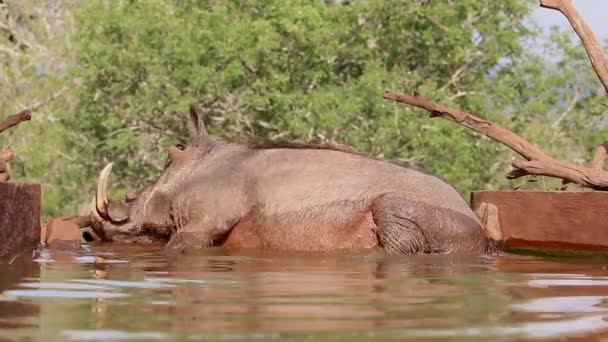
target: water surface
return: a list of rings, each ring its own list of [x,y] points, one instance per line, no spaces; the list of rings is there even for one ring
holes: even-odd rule
[[[228,251],[218,248],[180,256],[167,256],[159,246],[104,245],[77,250],[43,249],[0,262],[0,339],[50,341],[250,340],[332,341],[353,340],[506,341],[571,339],[590,340],[608,337],[608,271],[603,261],[556,259],[510,255],[494,257],[414,256],[388,256],[376,253],[287,253],[253,251]]]

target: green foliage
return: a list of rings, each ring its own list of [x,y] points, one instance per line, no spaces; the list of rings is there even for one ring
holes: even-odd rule
[[[34,108],[34,115],[32,121],[22,123],[18,126],[0,134],[0,149],[10,143],[18,152],[10,163],[11,178],[15,180],[41,182],[43,189],[43,203],[44,215],[56,215],[65,210],[73,211],[78,210],[73,200],[82,186],[77,180],[83,170],[78,160],[86,159],[82,156],[70,155],[70,147],[67,143],[76,132],[69,131],[59,122],[64,115],[73,115],[68,70],[73,63],[67,51],[69,43],[70,27],[69,14],[74,7],[76,0],[52,1],[26,0],[0,1],[0,119],[27,108]]]
[[[69,157],[69,164],[36,159],[37,153],[21,153],[36,171],[20,173],[25,176],[39,175],[44,163],[53,167],[47,178],[60,197],[44,204],[48,214],[60,208],[80,208],[89,201],[97,172],[109,161],[115,161],[114,186],[118,192],[141,188],[156,178],[164,160],[167,146],[186,139],[186,113],[190,103],[198,103],[205,113],[209,130],[218,137],[245,134],[273,138],[303,139],[320,138],[348,144],[360,150],[427,168],[448,181],[464,194],[473,189],[509,188],[525,181],[511,183],[503,178],[514,155],[501,145],[450,122],[431,120],[421,111],[381,99],[383,90],[421,93],[433,99],[472,112],[510,128],[534,142],[556,157],[582,161],[607,132],[601,125],[601,94],[582,49],[557,31],[545,47],[558,61],[549,65],[527,48],[541,45],[536,29],[523,23],[531,11],[531,2],[520,0],[488,1],[467,0],[455,1],[353,1],[346,5],[327,1],[242,0],[222,1],[117,0],[85,2],[74,11],[75,28],[70,43],[73,66],[67,99],[53,104],[52,111],[70,110],[56,118],[59,137],[49,143],[54,156],[60,152]],[[578,103],[568,100],[577,94]]]

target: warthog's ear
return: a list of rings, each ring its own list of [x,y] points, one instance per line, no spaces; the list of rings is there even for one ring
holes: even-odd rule
[[[190,119],[191,143],[195,146],[202,146],[213,142],[207,131],[202,118],[197,107],[193,103],[190,107]]]

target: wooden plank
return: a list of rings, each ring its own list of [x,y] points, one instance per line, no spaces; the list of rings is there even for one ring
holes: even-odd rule
[[[498,209],[498,220],[505,248],[526,248],[552,250],[598,251],[608,251],[608,192],[524,191],[476,191],[471,194],[471,205],[474,210],[481,207],[482,203],[494,204]]]
[[[7,256],[18,252],[25,248],[29,248],[36,245],[40,237],[40,221],[41,189],[39,184],[31,183],[5,182],[0,182],[0,257]]]

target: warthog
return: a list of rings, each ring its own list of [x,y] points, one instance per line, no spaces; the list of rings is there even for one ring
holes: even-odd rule
[[[330,146],[297,144],[271,145],[217,141],[209,136],[193,105],[190,110],[192,136],[189,145],[170,146],[165,168],[157,181],[139,194],[126,196],[121,200],[108,200],[106,189],[112,164],[108,164],[100,174],[91,215],[98,234],[105,240],[159,239],[167,242],[167,248],[178,251],[215,246],[245,247],[309,251],[323,251],[345,249],[381,248],[390,253],[479,253],[484,251],[489,243],[479,221],[463,199],[450,185],[431,175],[345,149]]]

